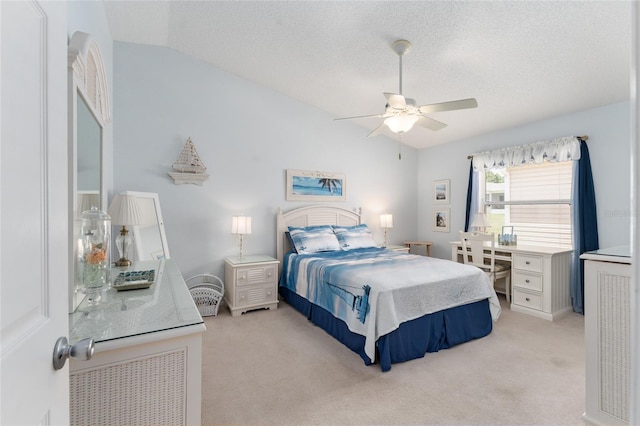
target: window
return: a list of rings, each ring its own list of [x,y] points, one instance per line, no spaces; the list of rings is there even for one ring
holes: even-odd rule
[[[572,248],[571,213],[570,203],[571,195],[573,161],[535,164],[489,170],[480,173],[480,193],[485,194],[484,201],[485,211],[493,232],[497,235],[502,232],[502,226],[513,226],[518,244]]]

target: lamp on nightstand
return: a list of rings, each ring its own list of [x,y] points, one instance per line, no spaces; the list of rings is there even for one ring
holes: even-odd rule
[[[388,214],[386,213],[381,215],[380,216],[380,227],[384,229],[384,246],[386,247],[388,246],[387,233],[387,229],[393,228],[393,219],[392,214]]]
[[[243,236],[246,234],[251,234],[251,216],[244,216],[232,216],[232,234],[236,235],[240,235],[240,248],[239,257],[243,257]]]

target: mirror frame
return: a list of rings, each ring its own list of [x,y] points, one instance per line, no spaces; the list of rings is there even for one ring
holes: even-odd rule
[[[76,309],[84,296],[78,292],[79,279],[76,269],[77,248],[75,242],[75,237],[79,231],[78,212],[77,158],[78,149],[77,128],[78,96],[82,98],[100,127],[100,160],[99,209],[105,210],[107,205],[107,194],[104,165],[105,157],[105,134],[112,121],[109,97],[108,82],[101,51],[97,43],[90,34],[77,30],[70,39],[68,49],[68,111],[69,193],[68,197],[69,215],[69,272],[70,276],[69,285],[69,305],[70,313]]]
[[[156,222],[158,229],[158,235],[162,248],[162,254],[154,258],[144,251],[145,244],[140,226],[132,226],[132,236],[134,244],[134,248],[136,256],[136,260],[153,260],[170,259],[170,254],[166,236],[166,233],[158,195],[157,193],[130,191],[126,191],[121,194],[131,195],[140,198],[151,199],[154,205]]]

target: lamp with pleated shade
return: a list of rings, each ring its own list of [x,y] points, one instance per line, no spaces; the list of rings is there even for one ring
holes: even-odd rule
[[[477,232],[482,233],[486,233],[487,228],[491,226],[490,225],[487,219],[487,217],[485,213],[476,213],[472,222],[470,226],[473,228],[475,228]]]
[[[116,239],[116,245],[120,256],[119,260],[115,262],[115,266],[126,267],[132,265],[129,259],[132,240],[127,227],[147,225],[155,222],[151,217],[151,212],[146,211],[142,203],[141,204],[136,196],[126,194],[116,194],[113,199],[108,209],[108,213],[111,218],[112,225],[122,226],[120,233]]]

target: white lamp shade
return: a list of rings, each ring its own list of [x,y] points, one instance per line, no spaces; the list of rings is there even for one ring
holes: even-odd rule
[[[251,226],[251,216],[232,216],[232,234],[238,234],[242,235],[247,234],[251,234],[252,231]]]
[[[409,131],[415,123],[420,118],[416,115],[410,115],[404,112],[400,113],[385,119],[384,122],[391,131],[395,133],[400,133]]]
[[[133,226],[151,224],[155,222],[155,215],[153,215],[153,220],[151,213],[147,212],[136,196],[121,194],[116,194],[113,199],[108,209],[108,213],[111,218],[112,225]]]
[[[487,219],[486,214],[482,213],[476,213],[474,217],[474,219],[471,224],[471,227],[480,228],[484,229],[485,228],[489,227],[490,225]]]
[[[388,214],[387,213],[380,215],[380,227],[383,228],[393,228],[393,219],[392,214]]]

